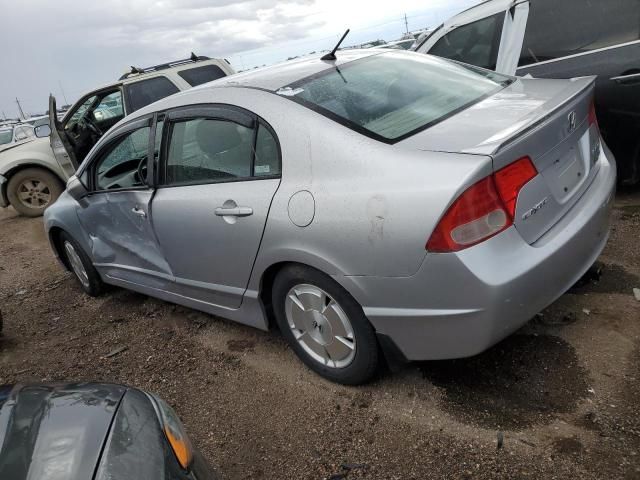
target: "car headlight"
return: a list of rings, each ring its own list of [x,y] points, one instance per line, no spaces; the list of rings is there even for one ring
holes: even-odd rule
[[[171,447],[181,467],[186,470],[192,462],[193,456],[193,448],[190,440],[186,433],[184,428],[179,418],[173,409],[165,402],[159,398],[154,396],[154,399],[158,407],[163,431],[169,444]]]

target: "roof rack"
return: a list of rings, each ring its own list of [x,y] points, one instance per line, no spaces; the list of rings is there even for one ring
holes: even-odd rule
[[[189,58],[178,60],[171,62],[157,65],[149,67],[142,68],[131,66],[131,70],[122,75],[118,80],[123,80],[128,78],[133,75],[145,74],[174,67],[191,63],[195,63],[201,61],[210,60],[210,58],[206,56],[198,56],[191,52],[191,56]]]

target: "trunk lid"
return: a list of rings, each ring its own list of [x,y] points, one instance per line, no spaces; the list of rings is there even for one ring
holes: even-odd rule
[[[517,200],[514,224],[527,243],[534,243],[556,223],[586,191],[597,172],[600,149],[600,138],[597,126],[589,124],[589,114],[594,94],[595,76],[568,80],[519,79],[504,90],[439,124],[405,141],[403,145],[424,150],[455,152],[491,156],[494,172],[526,156],[531,159],[539,174],[521,189]]]

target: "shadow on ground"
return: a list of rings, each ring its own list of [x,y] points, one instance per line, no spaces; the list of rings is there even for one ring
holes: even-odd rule
[[[576,408],[579,401],[587,395],[587,374],[580,365],[573,347],[558,337],[546,335],[514,335],[480,355],[466,359],[421,363],[420,368],[424,377],[442,390],[442,408],[462,422],[493,429],[518,430],[535,424],[551,422],[558,414],[571,412]]]
[[[640,277],[628,271],[625,267],[615,264],[606,264],[598,262],[569,290],[570,294],[600,293],[619,294],[629,294],[631,286],[640,284]]]

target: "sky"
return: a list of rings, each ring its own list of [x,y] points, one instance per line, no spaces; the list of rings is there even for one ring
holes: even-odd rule
[[[0,117],[18,117],[17,97],[26,114],[43,113],[47,108],[48,93],[54,93],[59,105],[75,102],[83,93],[114,81],[132,65],[143,67],[188,57],[192,53],[228,59],[236,70],[284,61],[289,57],[332,48],[346,29],[352,29],[343,45],[362,43],[380,38],[389,41],[399,38],[405,31],[404,14],[410,31],[436,26],[450,16],[474,4],[480,0],[247,0],[243,1],[223,0],[0,0]]]

